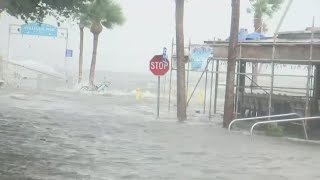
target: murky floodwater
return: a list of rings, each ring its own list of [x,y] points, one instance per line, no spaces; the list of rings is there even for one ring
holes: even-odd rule
[[[48,179],[57,180],[89,179],[96,180],[129,179],[146,180],[175,179],[179,180],[194,179],[222,179],[251,180],[320,179],[320,146],[293,142],[280,139],[257,136],[253,138],[237,133],[230,134],[225,130],[220,128],[219,119],[215,119],[211,122],[202,118],[195,118],[185,123],[179,123],[170,118],[163,118],[158,120],[154,119],[154,106],[152,98],[136,104],[133,96],[98,96],[51,92],[44,93],[20,92],[12,92],[3,90],[0,96],[0,179]]]

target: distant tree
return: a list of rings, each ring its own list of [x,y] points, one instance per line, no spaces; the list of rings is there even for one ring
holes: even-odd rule
[[[0,12],[6,11],[10,15],[23,20],[28,21],[35,21],[42,22],[46,16],[52,16],[56,18],[58,22],[62,21],[67,18],[80,18],[79,14],[82,14],[85,18],[89,20],[91,24],[90,29],[94,36],[94,44],[91,67],[90,70],[90,83],[93,84],[96,60],[98,41],[99,34],[102,32],[103,26],[107,28],[111,28],[117,24],[122,24],[124,20],[121,7],[117,4],[110,0],[43,0],[0,0]],[[79,24],[81,40],[80,40],[83,44],[83,30],[82,25],[84,24]],[[79,66],[82,65],[82,59],[79,59],[81,62]]]
[[[251,7],[247,9],[248,13],[253,13],[254,15],[254,26],[255,32],[262,33],[262,29],[266,29],[266,25],[267,24],[263,23],[263,19],[265,16],[270,17],[271,17],[280,9],[282,4],[283,4],[284,0],[249,0],[251,4]],[[257,63],[253,63],[252,70],[253,74],[258,74],[258,67]],[[253,75],[252,78],[252,84],[253,86],[257,84],[257,76]]]
[[[0,17],[3,11],[7,12],[10,15],[22,20],[29,21],[35,21],[42,22],[46,16],[52,16],[57,19],[58,23],[68,18],[74,18],[87,7],[88,3],[92,2],[94,0],[0,0]]]
[[[5,1],[0,1],[0,16],[1,14],[5,9],[6,5],[5,6]]]
[[[94,85],[95,71],[97,56],[97,52],[99,36],[102,31],[103,31],[103,27],[110,29],[111,29],[116,25],[120,25],[124,22],[124,18],[123,14],[122,9],[119,4],[116,3],[112,0],[95,0],[90,4],[89,4],[84,14],[90,21],[91,25],[90,30],[94,36],[93,41],[93,49],[91,65],[90,69],[89,82],[92,87]]]
[[[248,13],[253,13],[254,15],[254,26],[255,32],[257,32],[261,33],[263,29],[263,19],[265,16],[270,17],[271,17],[280,9],[282,4],[283,4],[284,0],[249,0],[251,4],[251,7],[247,9]]]
[[[43,18],[49,15],[55,17],[59,21],[63,20],[63,18],[69,18],[76,14],[78,14],[85,8],[87,4],[94,0],[36,0],[0,0],[0,12],[5,11],[12,16],[13,16],[26,21],[29,20],[42,22]]]

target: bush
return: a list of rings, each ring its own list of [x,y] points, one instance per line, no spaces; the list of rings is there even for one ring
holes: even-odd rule
[[[267,135],[269,136],[280,137],[284,136],[284,127],[275,125],[271,125],[267,127],[266,134]]]

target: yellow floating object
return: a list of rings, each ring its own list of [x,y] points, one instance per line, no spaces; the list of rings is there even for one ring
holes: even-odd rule
[[[203,104],[204,100],[203,93],[201,89],[199,89],[197,98],[198,100],[198,104],[201,105]]]
[[[140,88],[137,88],[135,91],[135,97],[138,102],[141,101],[141,96],[142,94]]]

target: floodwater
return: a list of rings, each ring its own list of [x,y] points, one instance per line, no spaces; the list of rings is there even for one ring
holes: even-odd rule
[[[155,180],[167,180],[171,179],[184,180],[210,180],[214,179],[229,180],[283,180],[320,179],[320,145],[294,142],[282,139],[259,136],[252,137],[239,133],[229,133],[221,127],[221,120],[218,116],[210,121],[204,117],[192,115],[190,120],[184,123],[180,123],[175,120],[163,110],[161,119],[155,119],[154,106],[154,98],[146,98],[137,103],[132,95],[96,95],[50,91],[41,92],[1,89],[0,100],[0,179],[60,180],[116,180],[120,179]]]

